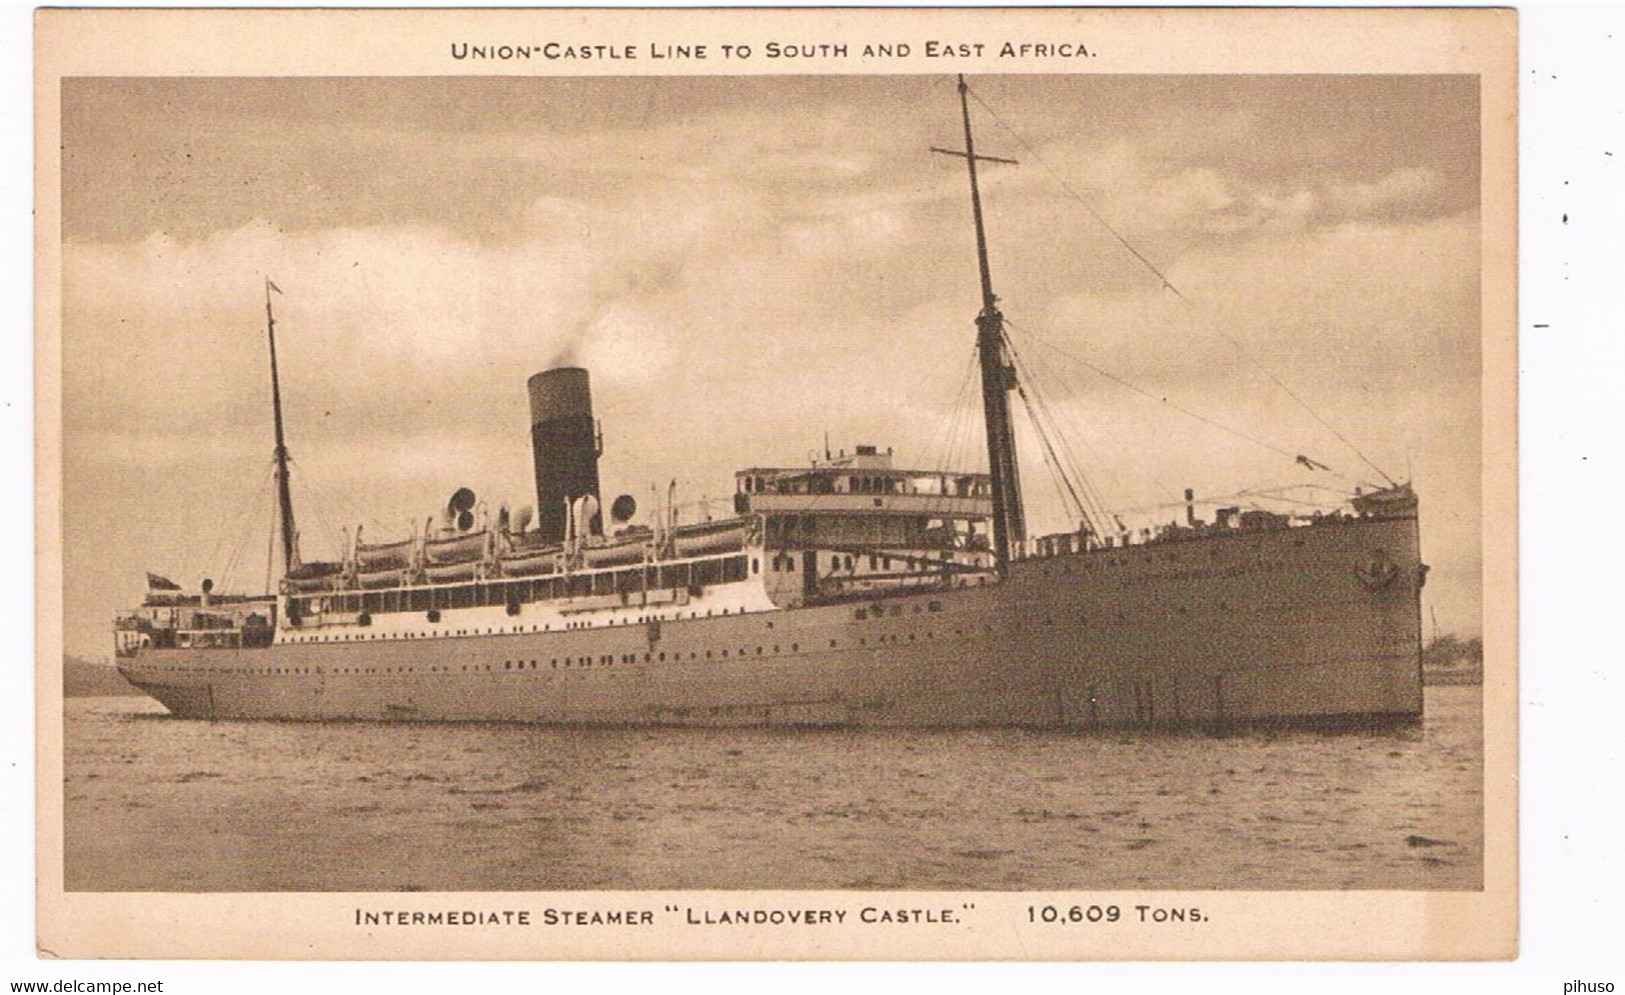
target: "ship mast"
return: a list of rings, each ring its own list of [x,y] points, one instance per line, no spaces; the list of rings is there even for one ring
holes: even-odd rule
[[[285,442],[274,330],[275,323],[271,294],[282,292],[266,277],[265,284],[267,327],[270,355],[272,395],[274,416],[276,473],[278,492],[280,532],[285,574],[291,573],[295,565],[295,528],[289,478],[288,451]]]
[[[993,501],[993,545],[998,573],[1005,574],[1014,552],[1019,550],[1025,541],[1025,525],[1008,392],[1016,386],[1016,372],[1006,353],[1003,320],[992,285],[977,170],[978,161],[1014,164],[1014,160],[976,155],[967,98],[968,87],[962,74],[957,79],[966,141],[964,152],[933,147],[934,152],[963,157],[968,170],[982,293],[982,308],[976,320],[983,402]]]

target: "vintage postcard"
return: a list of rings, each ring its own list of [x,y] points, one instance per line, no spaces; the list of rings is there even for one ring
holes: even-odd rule
[[[128,958],[835,959],[1494,959],[1516,955],[1515,15],[1503,10],[919,10],[42,11],[37,21],[39,945],[43,956]]]

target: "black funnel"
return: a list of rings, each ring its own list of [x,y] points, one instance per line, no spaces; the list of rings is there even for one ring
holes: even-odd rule
[[[588,371],[575,367],[560,367],[534,375],[528,381],[537,501],[537,523],[545,543],[562,542],[567,522],[566,504],[587,495],[599,499],[598,450]],[[589,527],[595,533],[602,529],[597,515]]]

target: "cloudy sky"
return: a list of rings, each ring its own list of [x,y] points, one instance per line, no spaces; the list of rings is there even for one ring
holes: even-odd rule
[[[910,465],[981,464],[979,428],[954,415],[971,352],[979,298],[963,163],[927,151],[963,143],[950,77],[676,79],[72,79],[63,86],[65,508],[68,652],[105,657],[111,612],[139,599],[148,568],[192,586],[203,575],[262,585],[272,524],[262,276],[279,283],[279,352],[306,558],[332,553],[340,525],[400,536],[466,485],[494,503],[533,501],[524,379],[562,358],[590,367],[605,438],[604,489],[640,496],[675,476],[683,499],[726,498],[736,467],[803,463],[811,450],[876,442]],[[1435,567],[1426,595],[1446,631],[1479,630],[1479,162],[1477,82],[1467,77],[1025,77],[973,79],[979,151],[1022,160],[984,174],[994,280],[1021,347],[1093,485],[1115,509],[1151,508],[1194,486],[1201,496],[1290,483],[1351,487],[1378,474],[1271,379],[1278,378],[1390,476],[1414,478],[1423,498],[1424,555]],[[1032,443],[1021,451],[1034,531],[1069,527]],[[1235,430],[1222,431],[1097,375],[1079,359]],[[1172,294],[1093,217],[1084,201],[1163,271],[1185,299]],[[1311,474],[1280,452],[1310,455],[1343,475]]]

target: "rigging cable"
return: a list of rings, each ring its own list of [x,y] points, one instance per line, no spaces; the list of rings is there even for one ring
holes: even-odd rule
[[[276,593],[272,585],[272,579],[274,559],[274,551],[277,534],[275,520],[273,516],[272,523],[268,536],[265,576],[265,592],[270,593]]]
[[[1129,493],[1133,490],[1089,444],[1086,436],[1068,414],[1063,405],[1059,410],[1069,433],[1062,435],[1063,445],[1070,450],[1071,441],[1076,440],[1091,458],[1089,465],[1097,466],[1110,476],[1122,493]],[[1053,366],[1043,358],[1042,354],[1028,354],[1028,362],[1045,376],[1050,376],[1072,397],[1086,397],[1090,393],[1071,377],[1071,369],[1057,365]],[[1150,478],[1156,493],[1170,501],[1177,501],[1179,492],[1155,473],[1148,463],[1136,463],[1137,468]],[[1128,448],[1102,425],[1102,429],[1122,449]],[[1080,460],[1078,465],[1086,465]]]
[[[240,517],[239,531],[231,549],[230,555],[220,574],[220,586],[223,591],[229,588],[236,576],[236,571],[244,552],[256,532],[257,510],[249,503]],[[266,495],[275,501],[275,488],[268,488],[261,495],[263,501]],[[272,523],[274,529],[275,519],[273,512]]]
[[[954,467],[953,456],[957,435],[960,430],[960,415],[976,366],[976,350],[972,346],[963,376],[949,411],[949,417],[941,428],[940,439],[933,441],[931,453],[936,454],[935,467],[939,472],[947,472]]]
[[[243,502],[232,531],[233,538],[229,549],[224,546],[226,534],[222,534],[205,568],[209,570],[220,568],[218,576],[222,590],[229,587],[244,546],[248,543],[254,532],[260,509],[255,507],[255,497],[262,503],[269,497],[274,500],[276,490],[268,483],[274,471],[274,463],[268,463],[267,471],[261,478],[250,499]],[[226,560],[222,566],[222,554]],[[275,520],[273,515],[272,522],[274,527]]]
[[[960,470],[980,465],[980,460],[973,461],[968,451],[973,449],[976,435],[975,402],[974,392],[971,388],[975,378],[976,364],[976,349],[973,345],[962,392],[951,414],[951,428],[948,449],[944,457],[944,470]]]
[[[1339,489],[1310,484],[1287,484],[1276,488],[1248,489],[1221,495],[1209,495],[1194,499],[1190,502],[1180,501],[1163,502],[1121,509],[1121,513],[1137,515],[1186,507],[1187,502],[1202,506],[1218,506],[1230,501],[1249,500],[1255,508],[1259,500],[1281,502],[1322,511],[1328,510],[1329,505],[1341,505],[1346,502],[1347,494]],[[1297,489],[1318,490],[1337,497],[1335,502],[1290,497],[1277,492]]]
[[[1065,408],[1050,401],[1047,377],[1051,369],[1041,358],[1022,353],[1021,358],[1026,368],[1034,373],[1043,372],[1043,377],[1028,375],[1035,389],[1048,409],[1059,413],[1050,416],[1058,422],[1057,431],[1063,452],[1071,462],[1072,469],[1084,487],[1087,494],[1091,495],[1102,517],[1108,517],[1109,510],[1103,496],[1092,480],[1082,469],[1090,463],[1080,459],[1070,443],[1074,437],[1088,450],[1084,434],[1066,416]],[[1070,433],[1058,431],[1062,427],[1070,428]],[[1012,339],[1010,346],[1012,353],[1016,352]],[[1103,461],[1096,459],[1095,464],[1105,466]],[[1008,324],[1006,334],[1009,339]]]
[[[385,543],[401,541],[410,537],[393,527],[386,525],[374,516],[368,515],[363,507],[342,489],[331,490],[321,485],[315,476],[301,477],[301,486],[326,508],[334,510],[361,525],[372,524],[377,530]]]
[[[1098,526],[1108,518],[1096,495],[1090,495],[1096,508],[1092,510],[1078,492],[1071,479],[1075,475],[1087,487],[1083,474],[1074,466],[1070,475],[1056,452],[1052,441],[1050,425],[1055,421],[1040,391],[1037,379],[1030,374],[1030,367],[1016,349],[1006,333],[1003,340],[1017,369],[1016,388],[1039,440],[1046,462],[1059,482],[1057,489],[1064,485],[1066,493],[1061,496],[1064,508],[1068,493],[1084,525],[1095,535],[1102,535]],[[1029,383],[1032,389],[1029,395]]]
[[[1134,384],[1052,343],[1028,329],[1022,328],[1023,334],[1061,356],[1087,368],[1103,378],[1142,396],[1167,406],[1183,414],[1234,436],[1281,455],[1297,463],[1303,463],[1306,458],[1277,445],[1192,410],[1167,397]],[[1350,480],[1347,476],[1317,461],[1311,461],[1326,472],[1345,480]],[[1007,317],[1006,324],[1015,327]]]
[[[1392,486],[1397,486],[1395,481],[1263,363],[1256,358],[1240,342],[1209,319],[1196,304],[1175,286],[1163,271],[1135,247],[1086,199],[1073,188],[1039,153],[1025,138],[1001,118],[974,88],[966,87],[977,103],[1039,163],[1065,192],[1076,201],[1128,252],[1159,280],[1162,288],[1170,292],[1194,313],[1200,314],[1204,324],[1231,344],[1238,352],[1357,456]]]
[[[226,505],[214,530],[216,538],[214,546],[208,557],[203,562],[203,570],[208,571],[220,566],[222,559],[229,551],[226,544],[230,536],[238,535],[245,517],[253,516],[256,510],[254,506],[268,488],[271,476],[274,471],[274,461],[268,461],[264,473],[236,500]],[[231,519],[231,508],[239,509],[235,520]],[[226,576],[222,573],[222,582]]]
[[[308,500],[305,505],[310,508],[318,526],[325,531],[325,538],[332,548],[340,550],[337,559],[342,560],[344,555],[340,531],[333,526],[326,514],[326,510],[318,500],[318,496],[311,482],[305,478],[309,476],[303,473],[301,464],[297,481],[303,493]],[[291,468],[298,464],[290,458],[290,482],[293,478]],[[300,556],[303,561],[303,552]]]
[[[1129,489],[1106,460],[1101,459],[1089,445],[1085,434],[1070,417],[1064,405],[1057,404],[1046,396],[1043,401],[1051,411],[1051,416],[1058,423],[1056,432],[1063,452],[1087,493],[1091,496],[1097,505],[1103,522],[1112,519],[1112,510],[1101,492],[1082,468],[1090,465],[1100,467],[1115,481],[1119,490],[1126,493]],[[1051,377],[1073,396],[1083,396],[1084,392],[1076,388],[1060,371],[1050,366],[1041,355],[1021,352],[1020,357],[1029,373],[1024,374],[1041,396],[1049,393],[1048,381]],[[1081,460],[1072,447],[1074,440],[1083,447],[1090,460]],[[1153,479],[1157,486],[1172,496],[1173,491],[1152,473]]]

